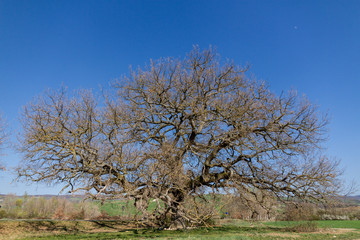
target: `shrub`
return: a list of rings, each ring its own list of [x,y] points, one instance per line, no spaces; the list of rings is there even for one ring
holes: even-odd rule
[[[297,232],[314,232],[318,231],[318,224],[316,222],[308,221],[306,222],[304,222],[297,224],[294,226],[287,228],[288,231]]]
[[[52,217],[52,219],[56,219],[61,220],[65,219],[64,208],[60,206],[57,208],[56,209]]]
[[[285,205],[283,214],[280,218],[281,220],[290,221],[301,221],[301,220],[305,221],[314,220],[318,220],[320,219],[318,210],[319,211],[318,207],[314,204],[310,203],[289,203]]]
[[[274,197],[267,195],[263,193],[258,193],[256,200],[254,195],[248,194],[245,199],[244,194],[240,196],[235,196],[229,195],[224,198],[225,205],[221,212],[221,218],[231,218],[247,220],[270,220],[275,218],[275,214],[277,209],[277,203]]]
[[[7,213],[4,209],[0,209],[0,219],[5,218],[7,217]]]
[[[7,218],[16,219],[20,218],[25,219],[44,219],[48,218],[65,220],[66,219],[91,219],[95,218],[100,214],[99,207],[95,203],[89,202],[80,202],[70,201],[66,199],[54,197],[50,199],[46,199],[42,197],[32,197],[20,198],[13,195],[9,195],[4,198],[3,208],[0,209],[0,218]]]
[[[21,208],[23,204],[23,200],[21,199],[17,199],[15,202],[15,204],[17,208]]]
[[[327,208],[321,210],[319,213],[321,215],[321,219],[326,220],[359,220],[360,218],[360,207],[358,206],[347,206],[343,205],[345,206],[331,207],[325,207]]]

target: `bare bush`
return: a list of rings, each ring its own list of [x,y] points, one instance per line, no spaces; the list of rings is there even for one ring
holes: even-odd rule
[[[319,229],[318,224],[316,222],[308,221],[307,222],[303,222],[299,223],[292,227],[287,228],[288,231],[299,232],[317,232]]]
[[[101,214],[97,204],[89,202],[72,202],[66,199],[62,198],[57,198],[53,197],[50,199],[45,199],[44,197],[40,197],[20,198],[14,195],[7,195],[2,206],[1,218],[8,218],[37,219],[59,219],[63,220],[74,219],[95,219]]]
[[[276,198],[272,194],[268,192],[255,191],[247,194],[243,193],[240,195],[235,195],[229,194],[226,204],[223,211],[226,211],[226,216],[232,218],[247,220],[257,220],[261,221],[274,220],[276,217],[279,203],[278,203]]]
[[[319,213],[320,207],[315,204],[311,203],[301,203],[291,202],[286,204],[285,205],[282,220],[291,221],[295,221],[308,220],[306,221],[313,220],[319,220],[320,218]]]
[[[319,218],[323,220],[360,220],[360,206],[348,206],[345,204],[339,204],[335,205],[333,204],[331,205],[326,205],[318,211]]]

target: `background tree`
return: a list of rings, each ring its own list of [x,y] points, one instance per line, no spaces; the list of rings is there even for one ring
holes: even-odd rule
[[[135,203],[147,219],[154,219],[161,225],[180,223],[184,226],[190,223],[205,223],[212,211],[199,211],[205,200],[204,196],[211,191],[232,192],[244,197],[252,195],[251,200],[260,196],[295,197],[299,199],[323,199],[335,193],[339,174],[336,162],[324,156],[316,154],[324,137],[327,118],[318,114],[317,107],[308,102],[304,97],[299,97],[294,91],[278,96],[271,92],[265,83],[246,77],[246,69],[229,62],[221,64],[218,55],[211,49],[203,51],[196,48],[183,60],[169,58],[153,61],[144,69],[138,69],[115,84],[116,95],[107,97],[105,107],[99,107],[94,97],[88,91],[76,92],[72,98],[63,90],[51,93],[26,107],[23,117],[22,151],[25,155],[24,163],[19,167],[19,175],[35,181],[66,182],[71,191],[85,190],[89,195],[98,198],[126,196],[135,199]],[[147,208],[150,198],[159,204],[153,212],[148,212]]]
[[[4,120],[3,119],[1,113],[0,116],[0,149],[1,151],[5,143],[7,136],[6,129],[6,125]],[[0,171],[3,170],[5,170],[5,168],[1,162],[0,163]],[[1,152],[0,155],[1,157]]]

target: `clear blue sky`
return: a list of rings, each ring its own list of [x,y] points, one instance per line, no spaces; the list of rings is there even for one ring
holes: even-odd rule
[[[0,0],[0,111],[8,119],[9,131],[15,133],[19,130],[18,115],[24,105],[48,88],[58,88],[62,83],[71,88],[90,88],[97,89],[99,85],[107,86],[109,82],[128,72],[129,66],[141,66],[149,60],[167,56],[182,57],[196,44],[205,49],[210,45],[215,46],[223,58],[229,58],[240,64],[250,64],[252,73],[259,79],[267,81],[273,90],[278,92],[292,88],[307,95],[313,103],[318,104],[323,112],[329,112],[332,121],[329,127],[329,140],[324,144],[328,154],[342,159],[342,165],[345,169],[344,178],[348,181],[354,179],[360,183],[360,39],[360,1],[297,1],[293,0],[283,1],[268,0],[260,1],[223,1],[200,0],[180,1],[98,1]],[[10,171],[0,172],[0,193],[14,193],[21,195],[26,191],[30,194],[58,193],[59,187],[48,188],[43,185],[26,185],[22,183],[10,183],[13,178]],[[8,169],[18,164],[21,156],[6,148],[1,157]]]

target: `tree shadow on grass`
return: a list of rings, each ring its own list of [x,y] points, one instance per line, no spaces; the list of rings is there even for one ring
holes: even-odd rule
[[[135,227],[132,222],[118,221],[119,220],[113,221],[101,221],[93,220],[89,221],[69,220],[62,220],[58,221],[54,220],[26,220],[22,221],[19,221],[17,225],[21,228],[28,231],[50,231],[48,232],[54,231],[77,232],[85,232],[90,231],[95,229],[112,230],[119,230],[117,231],[126,230],[129,228],[133,228]]]
[[[264,234],[272,232],[287,232],[284,228],[264,226],[227,226],[205,227],[183,230],[161,230],[153,228],[120,228],[121,223],[114,221],[90,221],[100,228],[95,232],[85,231],[76,227],[68,228],[64,226],[59,227],[54,223],[50,221],[42,221],[40,222],[29,222],[30,225],[35,228],[44,229],[44,222],[46,228],[53,231],[60,230],[66,231],[66,233],[58,233],[53,236],[49,235],[45,236],[40,236],[30,239],[133,239],[166,238],[172,239],[192,237],[198,237],[205,238],[209,237],[230,236],[251,235]],[[106,229],[111,229],[116,231],[107,232]]]
[[[258,226],[227,226],[203,227],[192,229],[166,230],[161,230],[154,228],[138,228],[132,223],[127,222],[117,221],[56,221],[46,220],[42,221],[21,221],[22,228],[30,230],[30,231],[43,232],[47,234],[47,236],[38,236],[33,239],[106,239],[123,239],[160,238],[182,238],[192,236],[201,236],[205,237],[216,236],[243,235],[264,234],[272,232],[288,232],[283,228],[262,225]],[[54,235],[48,235],[53,233]]]
[[[31,220],[27,220],[25,221],[19,222],[19,226],[29,231],[46,232],[60,231],[71,232],[80,232],[81,228],[80,230],[79,223],[75,221],[74,220],[73,224],[61,224],[60,222],[49,220],[43,220],[35,221]]]
[[[286,230],[282,228],[263,226],[255,227],[233,226],[225,226],[223,227],[203,227],[192,229],[165,230],[161,230],[152,228],[148,228],[127,230],[126,232],[132,231],[133,237],[172,237],[179,236],[187,234],[194,235],[206,235],[237,234],[244,234],[278,232],[286,232]],[[125,232],[124,230],[119,232]]]
[[[128,222],[122,221],[98,221],[92,220],[91,223],[93,223],[98,226],[102,228],[105,228],[119,230],[123,230],[125,225],[126,226],[127,226],[132,223]],[[120,226],[122,227],[119,227]]]

